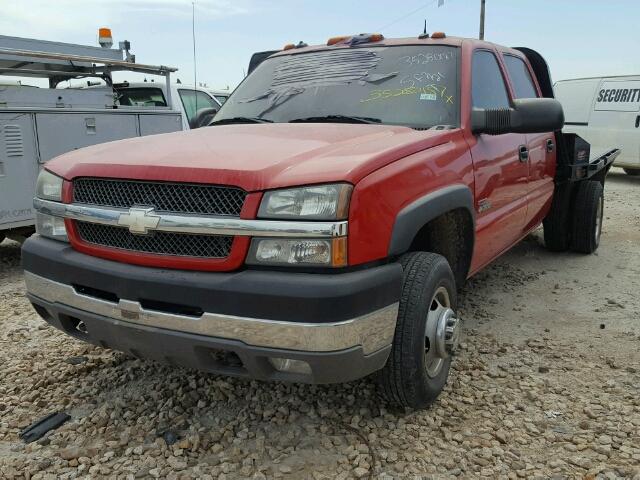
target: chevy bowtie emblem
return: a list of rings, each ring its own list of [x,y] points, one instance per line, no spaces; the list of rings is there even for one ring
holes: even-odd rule
[[[134,234],[146,235],[151,230],[157,228],[160,220],[160,216],[154,214],[154,208],[139,208],[133,207],[129,209],[128,213],[123,213],[119,215],[118,222],[119,225],[128,227],[129,231]]]

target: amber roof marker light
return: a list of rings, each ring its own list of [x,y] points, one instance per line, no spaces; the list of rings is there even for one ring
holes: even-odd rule
[[[299,41],[299,43],[297,44],[290,43],[285,45],[282,50],[286,50],[304,48],[308,46],[308,44],[307,43],[303,41]]]
[[[329,38],[327,42],[327,46],[331,46],[341,42],[350,38],[352,37],[350,36],[346,35],[348,36],[336,36]]]
[[[362,34],[355,35],[337,36],[329,38],[327,42],[327,46],[330,46],[338,44],[347,44],[351,46],[356,45],[363,43],[367,43],[378,42],[384,40],[384,36],[380,33],[360,33]]]

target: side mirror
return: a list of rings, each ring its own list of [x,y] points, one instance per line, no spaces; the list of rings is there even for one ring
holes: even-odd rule
[[[508,133],[540,133],[561,130],[564,125],[564,114],[560,102],[551,98],[533,98],[529,99],[515,99],[513,108],[495,109],[473,109],[471,116],[471,124],[472,132],[476,134],[484,133],[491,135],[498,135]]]
[[[218,109],[209,107],[207,108],[203,108],[198,110],[195,115],[189,123],[191,129],[194,129],[209,125],[218,111]]]

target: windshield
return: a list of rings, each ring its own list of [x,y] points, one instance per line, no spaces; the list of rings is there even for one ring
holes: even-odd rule
[[[259,119],[276,122],[287,122],[298,120],[318,121],[318,117],[354,117],[365,118],[369,121],[420,128],[427,128],[437,125],[459,125],[458,66],[458,51],[456,47],[433,45],[429,46],[402,46],[332,49],[306,53],[278,56],[267,59],[241,84],[216,115],[215,122],[236,118]]]

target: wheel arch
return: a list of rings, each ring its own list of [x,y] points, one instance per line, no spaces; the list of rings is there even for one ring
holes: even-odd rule
[[[397,256],[410,251],[428,251],[443,255],[449,262],[459,286],[463,284],[469,272],[475,239],[475,221],[473,195],[471,189],[465,185],[452,185],[429,193],[415,200],[403,208],[398,214],[395,219],[388,251],[389,256]]]

